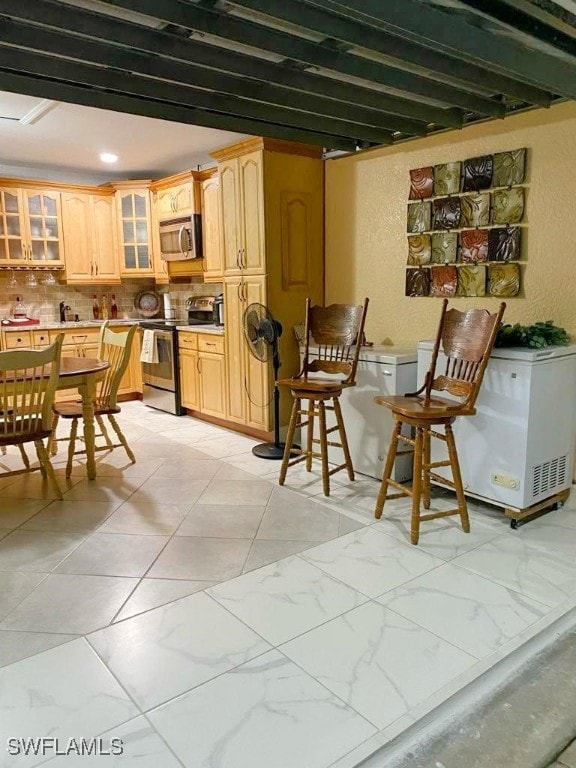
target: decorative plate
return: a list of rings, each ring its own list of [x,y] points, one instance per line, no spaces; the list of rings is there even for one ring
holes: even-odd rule
[[[460,191],[461,162],[451,162],[449,163],[441,164],[434,166],[434,195],[446,195],[455,194]]]
[[[520,264],[512,263],[495,264],[490,266],[489,277],[489,289],[490,295],[504,298],[516,296],[519,292],[520,288]]]
[[[408,207],[407,228],[409,233],[419,233],[424,232],[430,229],[431,219],[431,206],[430,202],[419,202],[409,204]]]
[[[453,229],[459,227],[461,215],[461,202],[460,198],[442,198],[434,200],[434,230],[447,229]]]
[[[431,237],[432,257],[431,262],[441,264],[455,262],[457,257],[457,246],[458,236],[456,232],[434,232]]]
[[[526,148],[494,154],[493,178],[491,186],[509,186],[522,183],[525,178]]]
[[[489,261],[509,262],[520,259],[521,243],[521,227],[511,227],[509,228],[494,228],[489,230],[488,245],[488,257]]]
[[[463,166],[463,184],[462,191],[477,191],[491,187],[493,168],[493,155],[486,155],[465,160]]]
[[[416,169],[410,171],[410,186],[409,199],[414,200],[431,197],[433,193],[434,177],[433,167],[426,167],[422,168]]]
[[[461,249],[460,258],[462,262],[473,263],[486,262],[488,258],[488,230],[484,229],[475,229],[471,230],[464,230],[460,232],[460,241]]]
[[[421,235],[413,235],[408,237],[408,265],[414,266],[418,266],[429,263],[431,258],[431,242],[429,234],[425,234]]]
[[[437,297],[447,297],[456,295],[458,280],[458,272],[456,266],[452,265],[445,265],[431,267],[432,279],[430,295]]]
[[[140,313],[142,317],[149,318],[155,317],[159,312],[161,304],[160,297],[156,292],[149,290],[144,290],[137,294],[134,300],[134,306]]]
[[[430,270],[421,267],[419,268],[410,268],[406,270],[405,295],[410,297],[421,296],[429,296],[430,280]]]
[[[461,226],[470,228],[487,226],[489,224],[490,204],[490,196],[488,192],[471,195],[465,195],[460,198],[462,214],[461,221]]]
[[[492,223],[497,224],[511,224],[520,222],[523,216],[525,203],[524,198],[524,189],[519,186],[514,188],[498,190],[492,193]]]
[[[458,267],[458,284],[457,295],[462,296],[477,297],[486,295],[486,273],[487,267],[484,265],[463,265]]]

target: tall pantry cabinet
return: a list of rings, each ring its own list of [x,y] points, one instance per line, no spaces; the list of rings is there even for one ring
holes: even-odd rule
[[[258,362],[250,353],[243,334],[243,315],[249,304],[256,302],[266,306],[284,328],[280,343],[280,377],[289,377],[299,370],[299,351],[293,331],[294,325],[304,322],[305,299],[309,295],[313,303],[322,303],[324,259],[323,246],[323,164],[320,148],[295,143],[255,138],[222,149],[211,154],[219,164],[221,211],[221,242],[224,264],[224,300],[226,331],[227,395],[227,418],[254,430],[270,432],[274,427],[272,403],[273,381],[271,364]],[[287,423],[291,404],[288,392],[281,399],[281,426]]]

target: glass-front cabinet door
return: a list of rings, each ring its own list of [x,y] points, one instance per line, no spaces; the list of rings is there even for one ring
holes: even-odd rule
[[[25,228],[22,198],[18,189],[0,189],[0,263],[16,265],[27,264],[27,254],[25,238]]]
[[[130,191],[124,190],[117,192],[119,208],[121,255],[121,273],[126,275],[149,274],[153,273],[151,253],[149,194],[147,190]]]
[[[60,192],[25,190],[29,237],[29,260],[36,264],[57,264],[63,262],[61,234],[61,221]]]

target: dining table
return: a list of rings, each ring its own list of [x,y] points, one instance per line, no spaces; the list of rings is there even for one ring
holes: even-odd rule
[[[81,397],[82,403],[83,432],[85,444],[87,477],[91,480],[95,479],[96,475],[95,448],[94,403],[98,382],[105,376],[105,372],[110,366],[108,361],[95,358],[81,357],[67,357],[63,356],[60,361],[60,368],[56,390],[71,389],[77,389]]]

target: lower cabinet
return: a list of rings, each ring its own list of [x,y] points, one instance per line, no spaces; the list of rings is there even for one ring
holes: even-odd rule
[[[199,385],[198,352],[194,350],[179,348],[180,369],[181,401],[182,405],[187,408],[193,410],[200,410]]]
[[[189,332],[180,332],[179,337],[180,379],[182,405],[187,408],[208,415],[224,419],[227,417],[225,396],[226,386],[226,379],[224,349],[224,340],[222,336]]]
[[[205,352],[200,352],[198,356],[198,365],[200,376],[200,411],[209,415],[225,418],[226,414],[225,401],[225,372],[224,355]]]

